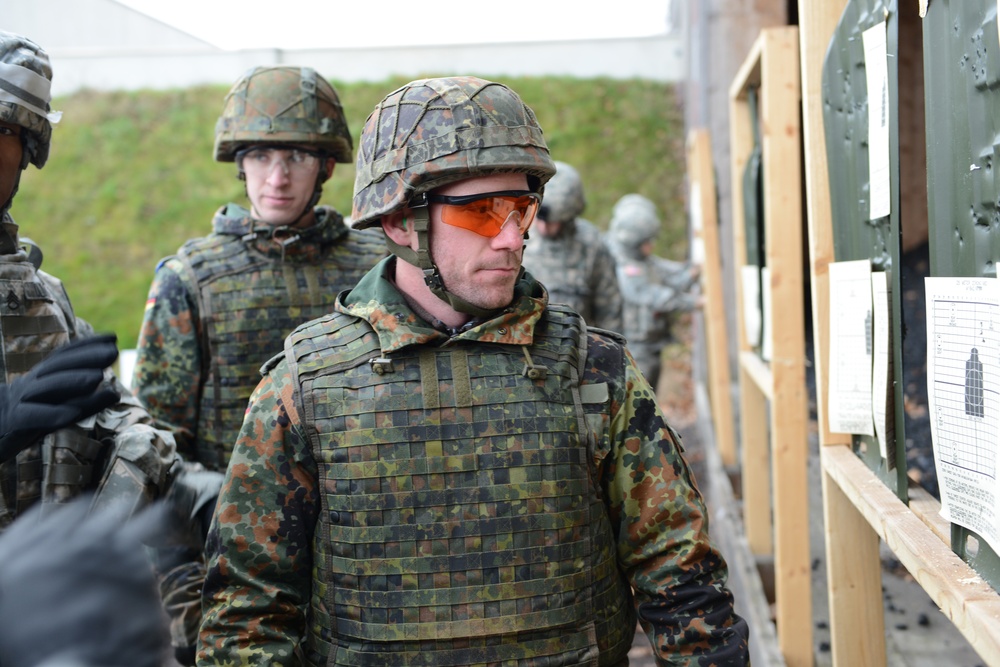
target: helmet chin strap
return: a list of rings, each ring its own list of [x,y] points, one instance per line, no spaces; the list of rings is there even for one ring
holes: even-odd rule
[[[434,263],[430,255],[429,244],[429,209],[426,195],[422,194],[408,204],[413,213],[414,229],[417,233],[417,250],[398,244],[385,234],[385,241],[390,252],[406,262],[421,269],[424,276],[424,282],[433,294],[457,311],[479,318],[490,316],[495,310],[484,309],[471,303],[448,291],[438,268]]]

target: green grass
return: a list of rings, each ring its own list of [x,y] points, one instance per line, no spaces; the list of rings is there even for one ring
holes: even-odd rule
[[[152,273],[159,259],[173,253],[188,238],[208,234],[213,211],[228,201],[245,202],[242,184],[235,177],[235,166],[212,161],[214,127],[228,86],[212,86],[179,90],[100,93],[87,90],[55,100],[53,106],[65,114],[55,131],[50,159],[43,171],[28,167],[11,210],[23,236],[31,237],[45,251],[44,269],[63,280],[79,315],[102,331],[116,331],[122,347],[134,346]],[[574,165],[583,177],[588,205],[583,216],[606,229],[612,206],[623,193],[640,192],[657,203],[664,223],[656,253],[679,260],[686,252],[683,181],[685,165],[682,110],[670,85],[642,80],[547,78],[505,78],[536,113],[554,158]],[[407,79],[395,79],[378,83],[335,83],[356,141],[367,114],[384,95]],[[354,175],[353,165],[339,165],[324,191],[323,202],[349,215]]]

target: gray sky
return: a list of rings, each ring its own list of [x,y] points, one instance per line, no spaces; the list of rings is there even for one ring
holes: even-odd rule
[[[661,34],[667,31],[670,0],[507,0],[502,3],[459,2],[415,3],[410,0],[381,0],[377,3],[342,0],[117,0],[122,4],[134,8],[224,49],[259,48],[314,48],[455,43],[505,42],[613,37],[633,37]],[[374,7],[378,7],[378,17],[367,12]],[[389,17],[405,17],[410,14],[417,18],[411,20]]]

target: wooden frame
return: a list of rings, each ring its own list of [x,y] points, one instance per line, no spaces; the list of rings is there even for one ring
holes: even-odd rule
[[[792,26],[763,29],[730,87],[730,146],[738,332],[742,473],[745,525],[750,548],[757,557],[774,554],[776,623],[779,644],[789,666],[804,667],[813,665],[808,499],[808,411],[805,378],[805,336],[802,241],[803,231],[801,187],[802,181],[798,28]],[[744,306],[740,276],[747,261],[745,248],[742,173],[754,144],[747,90],[759,87],[765,251],[773,309],[764,326],[773,338],[773,353],[768,364],[749,346],[742,324]]]
[[[832,433],[828,426],[826,385],[829,365],[829,294],[828,265],[835,258],[822,107],[822,62],[847,0],[798,0],[799,13],[807,201],[817,400],[820,444],[833,664],[837,667],[886,664],[885,623],[881,590],[880,538],[989,665],[1000,665],[1000,596],[950,549],[950,528],[938,517],[939,504],[927,494],[912,491],[908,507],[851,451],[850,435]]]
[[[687,166],[689,177],[691,202],[692,216],[693,237],[704,246],[701,261],[701,282],[705,303],[703,312],[707,347],[708,388],[716,447],[726,468],[733,468],[737,462],[732,405],[730,373],[720,258],[716,189],[709,132],[703,128],[689,132],[687,147]]]

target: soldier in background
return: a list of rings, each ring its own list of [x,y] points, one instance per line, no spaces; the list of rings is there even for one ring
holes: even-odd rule
[[[4,382],[0,399],[0,528],[37,502],[47,509],[96,488],[95,505],[116,505],[121,512],[132,513],[167,491],[179,469],[174,440],[168,432],[155,429],[148,413],[106,368],[118,357],[114,336],[95,336],[91,326],[76,316],[61,281],[40,269],[43,253],[32,241],[19,236],[19,228],[9,213],[23,171],[30,164],[43,168],[49,154],[52,126],[62,115],[50,109],[51,67],[47,53],[30,39],[0,31],[0,290],[0,331],[3,348],[0,364]]]
[[[134,514],[156,498],[168,498],[173,517],[158,540],[163,544],[189,544],[201,549],[220,481],[183,468],[171,432],[159,429],[143,405],[109,372],[102,372],[118,356],[114,336],[95,336],[89,324],[76,317],[62,282],[40,269],[43,254],[37,245],[21,236],[9,212],[23,170],[30,163],[41,169],[48,157],[52,130],[60,115],[50,109],[51,68],[47,54],[29,39],[0,31],[0,285],[5,292],[0,303],[0,331],[3,345],[2,368],[4,384],[0,389],[0,527],[5,527],[28,508],[39,503],[43,512],[90,491],[94,510],[114,511],[118,517]]]
[[[358,228],[381,226],[392,255],[371,270],[354,289],[339,296],[333,313],[293,331],[254,392],[220,495],[206,551],[210,556],[198,665],[302,664],[311,665],[621,665],[627,662],[638,615],[661,664],[747,664],[747,623],[734,613],[724,560],[708,538],[706,511],[677,439],[617,334],[588,329],[580,316],[566,306],[550,305],[543,287],[520,268],[521,252],[544,186],[555,170],[533,112],[508,87],[469,76],[414,81],[389,94],[372,112],[360,137],[352,218]]]
[[[616,256],[618,280],[623,294],[623,333],[628,342],[628,346],[643,374],[654,389],[658,384],[662,362],[661,355],[663,347],[670,341],[674,313],[689,311],[701,305],[701,297],[690,292],[698,278],[698,271],[688,263],[675,262],[651,254],[661,225],[654,202],[643,196],[635,193],[623,196],[614,207],[608,233],[608,244]]]
[[[237,177],[244,181],[250,209],[231,202],[215,212],[210,236],[190,240],[157,267],[150,291],[139,339],[132,388],[154,416],[172,428],[183,457],[212,471],[224,471],[244,416],[248,398],[260,378],[259,366],[280,350],[285,336],[297,325],[330,311],[337,292],[350,288],[387,252],[380,234],[349,229],[336,209],[318,205],[324,183],[333,175],[335,164],[352,161],[352,140],[337,93],[329,83],[309,67],[254,67],[238,79],[228,93],[216,129],[214,156],[218,162],[235,162]],[[158,560],[168,607],[175,620],[173,638],[184,663],[193,663],[204,563],[192,553],[161,553]]]
[[[548,290],[550,302],[568,305],[578,312],[589,325],[613,331],[620,332],[622,327],[622,299],[616,275],[614,258],[606,246],[603,235],[592,223],[581,217],[586,205],[582,181],[576,169],[565,163],[556,161],[556,173],[546,186],[545,194],[532,231],[532,239],[524,245],[523,266]]]

